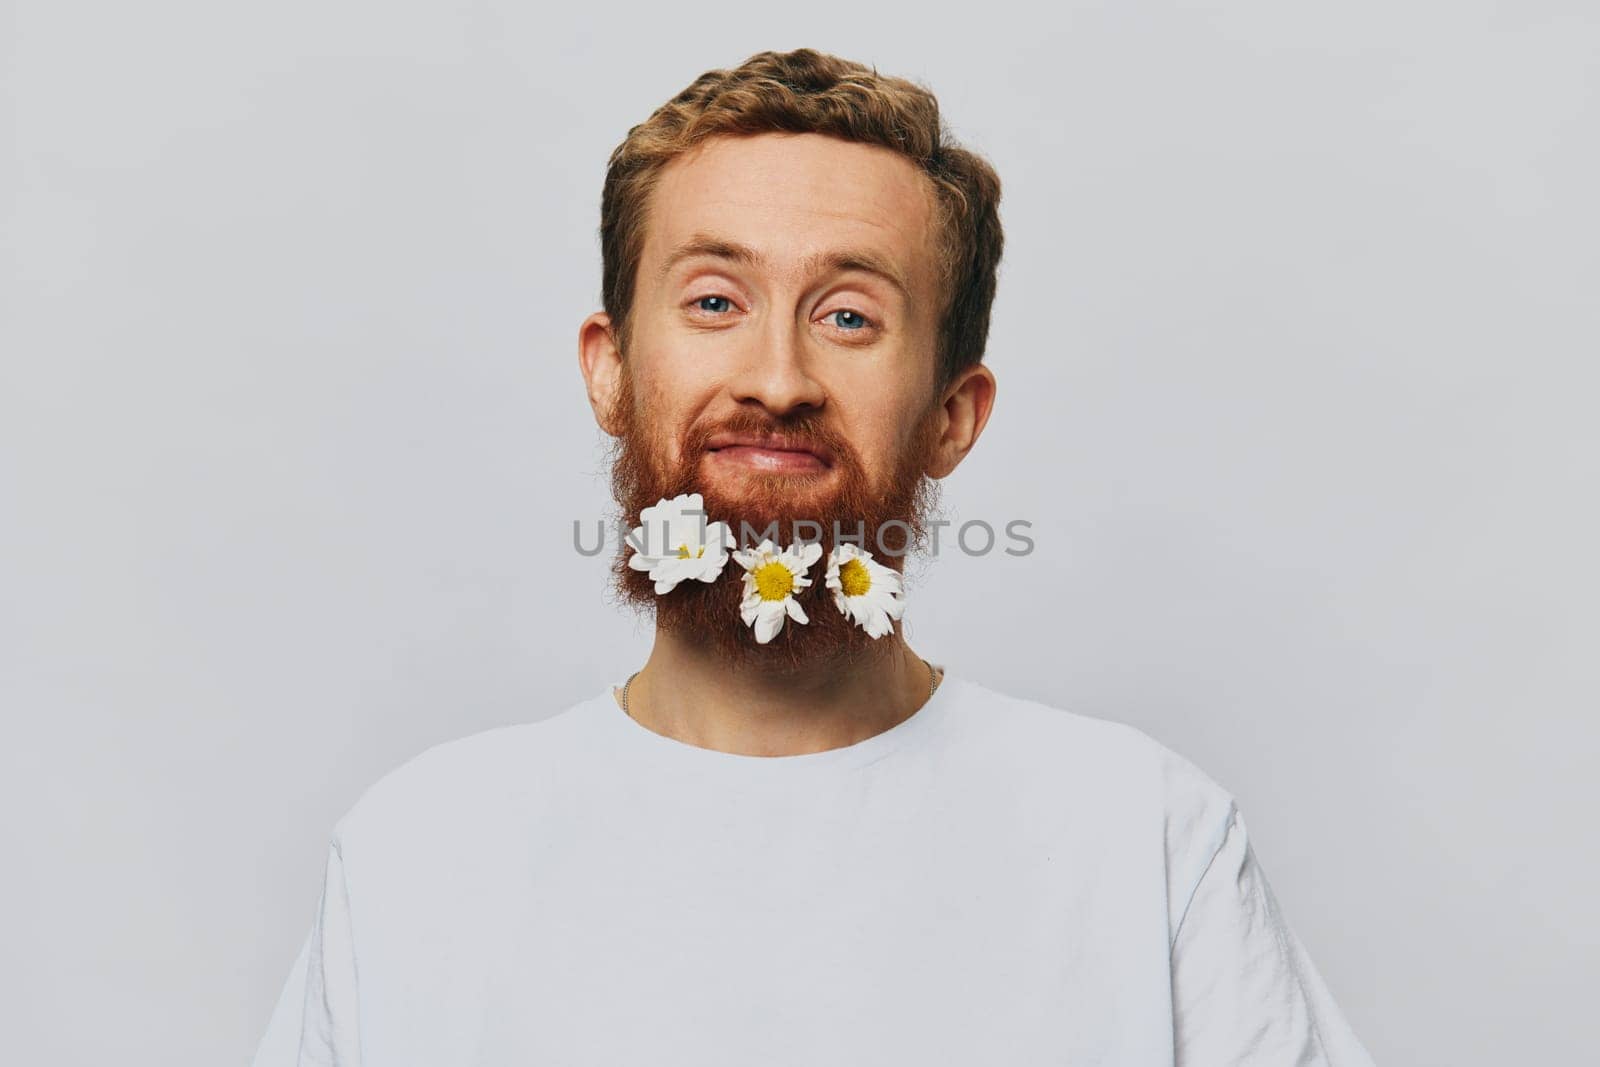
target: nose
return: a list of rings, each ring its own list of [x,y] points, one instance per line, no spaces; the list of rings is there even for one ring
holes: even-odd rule
[[[806,344],[790,323],[774,322],[769,329],[751,337],[755,342],[729,385],[734,399],[742,405],[746,402],[756,402],[777,419],[801,410],[816,410],[824,404],[827,394],[810,365]]]

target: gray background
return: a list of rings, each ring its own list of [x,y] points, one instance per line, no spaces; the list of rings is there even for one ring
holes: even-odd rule
[[[992,2],[936,15],[819,4],[780,15],[746,4],[538,11],[529,3],[27,3],[5,7],[4,363],[0,373],[1,1030],[9,1063],[242,1064],[252,1052],[315,908],[327,831],[371,781],[436,742],[561,710],[641,663],[649,633],[605,603],[604,564],[573,555],[571,519],[604,514],[603,456],[576,370],[576,324],[598,304],[597,202],[606,157],[628,128],[700,72],[767,48],[820,47],[932,85],[959,135],[999,167],[1009,241],[989,356],[1001,386],[987,435],[944,489],[950,518],[1030,519],[1039,550],[1027,559],[947,553],[922,571],[906,624],[915,648],[988,685],[1144,728],[1235,791],[1286,913],[1379,1062],[1451,1065],[1562,1062],[1586,1045],[1596,985],[1597,464],[1596,18],[1591,3],[1076,5],[1026,15]]]

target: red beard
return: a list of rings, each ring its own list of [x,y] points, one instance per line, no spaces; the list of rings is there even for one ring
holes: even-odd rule
[[[631,550],[623,543],[611,569],[623,603],[655,613],[657,625],[688,642],[712,647],[729,663],[755,663],[780,673],[794,673],[824,663],[842,665],[867,658],[880,643],[838,610],[825,583],[827,555],[840,541],[856,543],[884,565],[903,573],[905,557],[925,545],[928,513],[937,501],[939,484],[924,473],[937,437],[937,406],[924,413],[899,457],[887,485],[872,487],[854,449],[812,410],[780,419],[743,407],[718,424],[692,427],[679,437],[679,463],[672,468],[664,442],[667,434],[636,403],[629,369],[625,367],[614,411],[621,429],[615,445],[611,479],[623,533],[637,525],[642,511],[664,499],[698,491],[703,497],[706,523],[728,522],[737,548],[755,547],[775,523],[774,543],[783,548],[803,540],[820,542],[824,554],[806,575],[813,583],[793,595],[810,620],[805,625],[788,618],[771,642],[760,645],[740,614],[745,570],[732,558],[714,582],[686,581],[658,596],[647,573],[626,566]],[[774,472],[725,469],[712,479],[702,473],[707,441],[720,432],[789,435],[827,447],[834,465],[823,471]]]

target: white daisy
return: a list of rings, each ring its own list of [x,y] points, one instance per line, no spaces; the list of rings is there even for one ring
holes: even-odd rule
[[[692,579],[709,583],[715,581],[725,566],[734,540],[732,530],[726,522],[707,523],[701,494],[693,493],[662,500],[641,512],[641,525],[630,532],[627,542],[634,550],[627,563],[631,569],[648,572],[658,595],[670,592],[679,582]]]
[[[900,573],[874,560],[872,554],[851,543],[839,543],[830,554],[826,574],[826,585],[833,593],[834,602],[840,612],[853,620],[875,639],[892,632],[894,621],[902,617],[905,607],[903,578]]]
[[[781,551],[769,540],[764,539],[757,548],[734,550],[733,557],[745,570],[741,617],[745,624],[753,627],[756,641],[762,645],[771,641],[782,628],[786,617],[802,624],[809,623],[808,617],[794,597],[795,593],[811,585],[811,580],[804,575],[821,556],[822,546],[814,542],[795,545]]]

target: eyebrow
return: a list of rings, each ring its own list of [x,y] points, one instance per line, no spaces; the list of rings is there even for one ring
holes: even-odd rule
[[[800,266],[803,273],[859,271],[878,276],[896,289],[907,304],[912,302],[908,282],[891,262],[876,252],[864,249],[840,249],[815,253],[803,260]],[[659,276],[663,281],[684,260],[699,257],[717,258],[756,268],[766,266],[766,259],[752,247],[704,233],[695,233],[671,252],[659,269]]]

